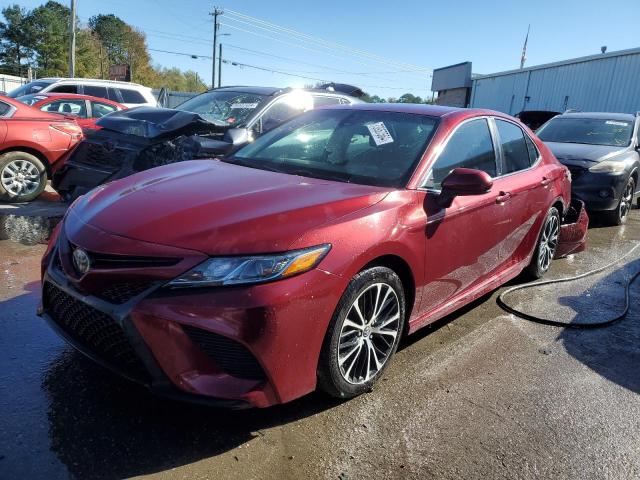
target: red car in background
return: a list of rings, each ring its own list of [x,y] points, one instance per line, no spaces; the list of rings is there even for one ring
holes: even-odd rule
[[[96,129],[95,121],[110,113],[128,108],[111,100],[86,95],[57,93],[38,93],[17,97],[16,99],[27,105],[45,112],[75,117],[78,124],[83,128],[87,128]]]
[[[96,188],[75,202],[54,232],[44,259],[41,314],[62,337],[94,360],[163,394],[224,405],[262,407],[293,400],[317,388],[344,399],[370,390],[387,366],[401,339],[507,282],[526,269],[534,278],[546,274],[553,257],[584,249],[588,218],[581,203],[570,204],[570,174],[530,130],[512,117],[493,111],[404,104],[360,104],[326,107],[303,114],[271,130],[226,159],[181,162],[152,169]]]
[[[34,200],[44,190],[53,165],[61,159],[69,149],[76,145],[82,138],[82,130],[74,118],[51,114],[35,109],[9,97],[0,95],[0,201],[19,202]]]

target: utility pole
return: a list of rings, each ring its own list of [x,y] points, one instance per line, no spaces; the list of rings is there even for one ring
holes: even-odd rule
[[[217,40],[219,24],[218,21],[218,16],[223,14],[223,10],[216,6],[213,13],[210,13],[214,18],[213,42],[212,69],[212,88],[215,88],[216,82],[216,60]]]
[[[71,0],[70,30],[69,63],[69,77],[74,79],[75,75],[75,60],[76,38],[76,0]]]
[[[222,43],[220,43],[219,47],[218,66],[218,88],[222,87],[221,83],[222,75],[221,77],[222,71]]]

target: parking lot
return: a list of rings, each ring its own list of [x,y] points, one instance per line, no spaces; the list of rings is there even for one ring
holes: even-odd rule
[[[2,217],[4,231],[0,245],[0,310],[4,313],[0,350],[0,470],[2,478],[116,478],[140,476],[163,478],[628,478],[640,476],[640,312],[637,301],[640,283],[631,287],[632,305],[628,318],[612,327],[590,331],[563,329],[534,324],[506,314],[495,305],[496,292],[407,339],[373,392],[342,403],[317,393],[285,405],[263,410],[224,411],[162,400],[100,368],[65,345],[35,313],[39,296],[39,260],[46,246],[37,242],[56,220],[46,208],[25,213],[26,217]],[[528,311],[569,322],[602,320],[623,308],[623,284],[640,266],[640,255],[636,252],[619,267],[583,280],[514,294],[511,300]],[[582,272],[617,259],[640,241],[640,211],[634,209],[625,227],[590,227],[588,251],[553,263],[549,277],[554,278]]]

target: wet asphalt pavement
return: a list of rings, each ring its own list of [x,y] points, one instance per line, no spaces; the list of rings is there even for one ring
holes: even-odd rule
[[[196,479],[307,478],[311,479],[412,478],[639,478],[640,470],[640,279],[631,289],[631,312],[625,320],[605,329],[589,331],[563,329],[534,324],[504,313],[495,303],[495,293],[405,340],[382,380],[372,392],[344,403],[314,393],[290,404],[264,410],[222,411],[156,399],[144,390],[109,373],[70,349],[35,315],[39,292],[39,259],[44,250],[43,241],[56,219],[1,213],[0,220],[0,479],[116,478],[140,476]],[[603,320],[621,310],[624,282],[640,268],[640,247],[618,267],[586,279],[512,294],[511,303],[532,313],[569,322]],[[560,277],[600,266],[622,255],[640,241],[640,210],[634,210],[626,227],[589,229],[589,251],[554,263],[549,277]]]

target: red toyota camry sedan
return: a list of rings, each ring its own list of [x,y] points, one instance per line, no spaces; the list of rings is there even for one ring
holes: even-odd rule
[[[497,112],[416,105],[362,105],[330,107],[308,112],[270,131],[224,160],[199,160],[163,166],[97,188],[76,201],[58,227],[43,259],[42,314],[57,332],[80,351],[109,368],[164,395],[236,407],[263,407],[292,400],[318,388],[345,399],[369,390],[388,365],[402,337],[450,313],[527,270],[535,278],[545,274],[553,257],[584,249],[587,217],[581,205],[570,203],[570,174],[538,139],[517,120]]]

